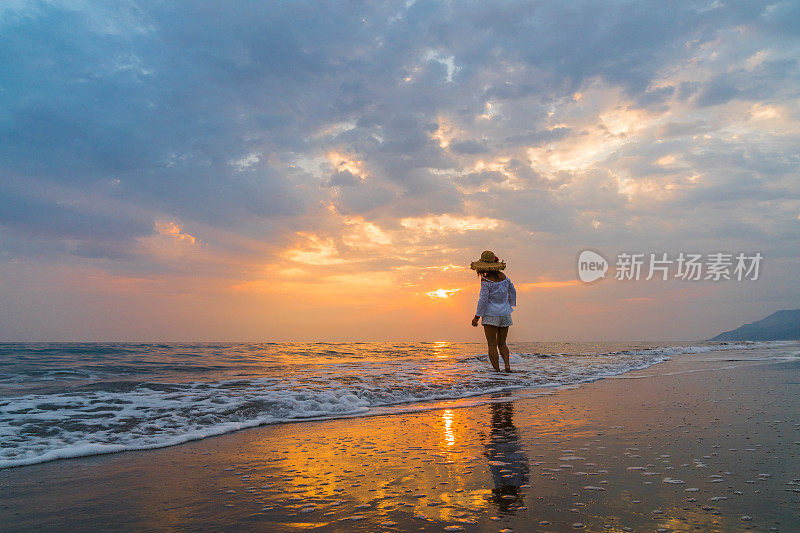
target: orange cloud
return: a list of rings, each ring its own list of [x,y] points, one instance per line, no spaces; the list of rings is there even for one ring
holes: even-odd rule
[[[342,153],[335,151],[331,151],[327,153],[327,158],[337,171],[341,172],[348,171],[353,175],[365,180],[367,174],[362,161]]]
[[[299,232],[298,235],[305,238],[306,242],[302,246],[282,252],[283,257],[292,261],[313,265],[331,265],[344,263],[347,261],[340,257],[332,239],[328,238],[324,239],[316,235],[312,234]]]
[[[583,283],[576,279],[574,280],[559,281],[553,280],[515,284],[515,287],[519,290],[524,291],[542,289],[551,289],[569,287],[578,286]]]
[[[441,233],[462,233],[467,231],[486,230],[495,229],[503,224],[500,220],[489,218],[482,218],[471,216],[458,217],[445,214],[446,215],[423,217],[408,217],[401,219],[400,223],[402,227],[415,232],[424,234]]]
[[[182,227],[174,222],[169,221],[163,222],[155,221],[155,229],[159,235],[163,235],[170,236],[179,241],[186,241],[192,244],[196,244],[197,240],[194,236],[184,233]]]
[[[150,255],[165,260],[173,260],[190,255],[196,256],[201,250],[200,246],[201,242],[194,236],[184,232],[182,226],[175,222],[171,221],[156,221],[154,225],[155,234],[147,237],[141,237],[137,239],[138,243],[145,252]]]

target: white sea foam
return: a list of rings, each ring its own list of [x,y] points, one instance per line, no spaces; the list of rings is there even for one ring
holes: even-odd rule
[[[282,422],[357,416],[427,409],[436,401],[472,399],[479,401],[494,393],[571,386],[648,367],[676,355],[723,349],[747,349],[761,346],[753,343],[704,346],[679,346],[624,350],[593,354],[521,352],[511,354],[514,375],[492,373],[485,356],[461,355],[456,351],[437,358],[415,345],[413,356],[398,348],[392,357],[365,360],[351,344],[337,350],[346,354],[339,363],[332,348],[307,364],[263,364],[264,358],[249,359],[246,373],[241,365],[220,369],[210,362],[232,355],[217,348],[197,366],[203,379],[186,380],[186,374],[175,375],[172,369],[185,367],[167,358],[157,364],[159,374],[148,373],[153,361],[120,364],[109,346],[82,367],[68,372],[53,368],[28,372],[33,393],[14,395],[11,388],[0,398],[0,468],[26,465],[64,458],[170,446],[251,427]],[[40,383],[56,383],[43,390]],[[207,376],[228,377],[234,379],[211,379]],[[23,373],[8,376],[9,382]],[[150,381],[140,376],[160,378]]]

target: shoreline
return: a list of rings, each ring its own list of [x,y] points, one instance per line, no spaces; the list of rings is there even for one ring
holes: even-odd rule
[[[248,420],[224,422],[184,433],[179,431],[165,437],[159,442],[118,442],[93,442],[51,450],[38,456],[7,459],[0,455],[0,470],[45,463],[52,461],[126,452],[161,449],[249,429],[272,425],[400,414],[439,409],[445,405],[450,408],[458,408],[496,402],[494,396],[507,394],[511,400],[534,397],[553,393],[565,387],[573,387],[651,367],[677,355],[704,353],[714,348],[724,351],[732,349],[752,349],[764,346],[772,348],[779,348],[781,343],[746,343],[724,343],[712,346],[690,343],[670,345],[657,345],[613,352],[600,352],[606,356],[648,355],[657,358],[637,366],[618,368],[586,377],[579,377],[570,383],[557,382],[534,385],[525,381],[526,371],[509,374],[502,372],[493,375],[499,380],[497,387],[476,391],[462,391],[460,396],[444,396],[397,401],[370,406],[363,405],[348,412],[331,412],[315,416],[296,416],[285,418],[274,418],[267,415]],[[541,353],[527,354],[523,352],[524,360],[516,353],[512,353],[513,365],[527,364],[538,359],[559,361],[562,356],[571,357],[571,353]],[[467,359],[486,359],[485,355],[467,355]],[[488,361],[483,362],[488,369]],[[37,400],[47,402],[47,398]]]
[[[129,530],[197,529],[370,530],[498,531],[508,527],[517,530],[633,530],[733,529],[786,530],[798,520],[797,501],[800,497],[800,408],[794,400],[800,390],[800,361],[764,362],[748,361],[748,350],[725,350],[682,356],[639,370],[521,399],[498,398],[472,406],[441,405],[428,410],[261,426],[166,448],[69,459],[0,470],[0,521],[9,531],[71,527]]]

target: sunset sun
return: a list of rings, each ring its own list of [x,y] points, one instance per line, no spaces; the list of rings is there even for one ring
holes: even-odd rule
[[[455,288],[457,289],[441,289],[441,288],[425,293],[432,299],[444,299],[448,298],[462,289]]]

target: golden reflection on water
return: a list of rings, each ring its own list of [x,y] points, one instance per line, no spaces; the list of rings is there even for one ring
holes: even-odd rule
[[[321,509],[309,514],[304,521],[294,520],[281,523],[282,527],[293,529],[310,529],[343,519],[338,513],[348,508],[348,515],[368,515],[371,520],[389,520],[398,512],[423,516],[433,520],[453,521],[475,519],[491,504],[491,485],[476,428],[485,419],[483,410],[446,409],[383,419],[391,423],[372,424],[369,418],[311,424],[294,433],[300,426],[289,424],[251,433],[246,444],[227,457],[218,457],[236,466],[235,470],[252,471],[246,484],[257,487],[280,480],[265,496],[266,500],[276,500],[293,512],[302,512],[301,505],[313,503]],[[231,472],[229,480],[234,483],[243,479]],[[330,505],[344,499],[349,505]],[[339,523],[346,529],[347,521]],[[231,503],[239,498],[231,496]]]
[[[199,517],[225,517],[222,526],[236,524],[240,529],[298,531],[322,528],[328,530],[383,530],[377,525],[390,522],[431,527],[434,521],[484,527],[492,515],[553,520],[567,525],[578,520],[608,525],[607,530],[620,532],[625,525],[649,524],[675,531],[723,529],[738,517],[716,516],[700,509],[701,502],[687,505],[683,488],[659,483],[643,486],[640,472],[626,467],[647,462],[650,449],[630,440],[617,440],[579,422],[587,420],[587,413],[544,397],[540,402],[503,402],[463,409],[442,404],[438,410],[394,416],[281,425],[148,453],[146,460],[133,461],[132,495],[117,506],[138,518],[143,530],[182,529]],[[127,454],[99,463],[114,480],[126,474]],[[650,515],[657,502],[664,516]],[[605,487],[599,492],[585,490],[588,485]],[[634,505],[636,498],[652,503]]]
[[[530,480],[524,433],[536,441],[593,434],[580,427],[584,420],[580,413],[543,401],[534,409],[515,411],[512,403],[497,403],[461,409],[452,402],[441,402],[439,409],[396,416],[278,425],[174,448],[175,453],[198,457],[198,450],[211,449],[194,467],[165,474],[166,462],[155,463],[145,476],[168,488],[152,494],[154,502],[139,501],[148,525],[155,529],[181,525],[193,512],[192,508],[158,509],[158,501],[169,496],[184,501],[201,499],[233,516],[273,515],[271,525],[287,531],[350,525],[347,516],[364,515],[373,523],[397,519],[398,513],[451,523],[470,523],[495,513],[514,514],[529,490],[525,483],[534,483],[539,493],[544,494],[540,479]],[[303,513],[303,505],[316,505],[316,511]],[[190,458],[167,463],[179,466]],[[261,512],[264,505],[275,509]]]
[[[455,443],[455,435],[452,428],[454,414],[452,409],[447,409],[442,412],[442,418],[444,425],[444,439],[447,446],[453,446]]]
[[[432,355],[437,358],[445,358],[452,354],[451,343],[443,341],[433,343],[432,348]]]
[[[679,401],[667,404],[661,391],[641,379],[625,382],[628,397],[620,398],[620,387],[595,388],[589,403],[571,390],[536,399],[457,408],[458,402],[442,402],[429,411],[386,416],[278,425],[166,449],[52,464],[58,474],[48,477],[48,491],[32,505],[24,490],[6,492],[10,505],[56,515],[65,506],[87,506],[87,515],[108,517],[111,512],[135,518],[140,530],[184,529],[303,530],[382,530],[380,523],[394,521],[410,529],[463,523],[466,529],[495,530],[513,522],[535,524],[544,517],[564,530],[579,520],[590,530],[610,530],[666,528],[671,531],[742,530],[740,515],[757,513],[769,505],[774,516],[788,516],[787,502],[754,495],[746,484],[751,472],[775,472],[776,478],[785,467],[780,456],[743,450],[752,436],[744,422],[732,429],[701,431],[721,420],[729,404],[713,403],[693,414]],[[101,497],[88,504],[80,495],[113,487],[113,506]],[[769,481],[759,479],[754,486],[777,499],[785,494],[783,484],[770,488]],[[761,432],[764,449],[780,449],[780,435]],[[726,483],[710,485],[709,473],[726,470]],[[699,397],[690,387],[708,386],[704,382],[674,385]],[[691,462],[702,456],[710,469],[698,470]],[[664,484],[665,476],[684,479],[685,485]],[[644,465],[660,473],[651,477],[641,472]],[[724,494],[729,499],[711,503],[708,498]],[[713,442],[726,443],[738,437],[717,452]],[[728,445],[743,451],[725,454]],[[699,487],[701,492],[685,492],[685,487]],[[51,499],[64,486],[64,497]],[[13,476],[4,481],[21,484]],[[218,519],[212,526],[203,521]]]

